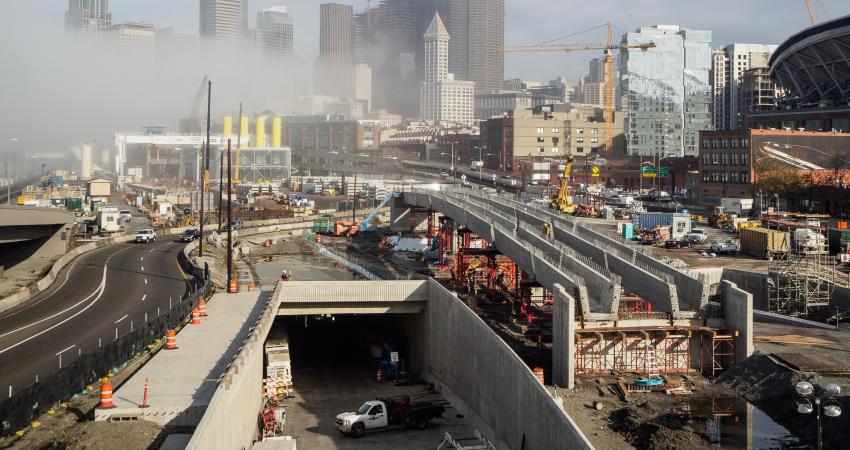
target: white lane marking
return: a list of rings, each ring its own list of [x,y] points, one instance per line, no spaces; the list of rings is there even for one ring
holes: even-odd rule
[[[108,257],[104,265],[103,270],[102,280],[99,287],[100,292],[98,294],[90,303],[80,310],[67,318],[44,330],[18,342],[4,349],[0,350],[0,355],[27,342],[60,326],[86,311],[100,299],[105,291],[107,271],[109,260],[117,254],[133,247],[125,247],[125,248],[114,253]],[[25,328],[30,326],[33,324],[23,327]]]
[[[141,267],[141,271],[144,271],[144,267],[142,265]]]
[[[148,280],[146,277],[144,280],[145,285],[146,284],[148,284]]]
[[[144,294],[141,300],[142,301],[144,301],[146,298],[146,294]]]
[[[128,315],[125,315],[113,323],[119,323],[124,320],[124,319],[128,317]]]
[[[75,344],[74,344],[56,353],[56,356],[58,356],[66,351],[67,351],[75,347],[77,345]]]
[[[144,259],[144,257],[140,257],[140,261],[143,261]]]

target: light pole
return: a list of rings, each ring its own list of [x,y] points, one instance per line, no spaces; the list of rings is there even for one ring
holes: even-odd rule
[[[799,381],[794,387],[795,391],[799,398],[797,402],[797,412],[806,415],[815,411],[817,423],[817,449],[822,450],[822,415],[834,418],[839,417],[842,412],[840,405],[835,398],[841,393],[840,385],[834,383],[830,383],[823,387],[814,385],[807,381]],[[810,399],[815,400],[813,405]]]
[[[7,188],[7,204],[11,204],[11,185],[12,179],[9,173],[9,160],[11,156],[11,153],[7,153],[6,157],[5,166],[5,172]],[[16,137],[12,137],[7,140],[11,142],[16,142],[20,141],[20,138]]]

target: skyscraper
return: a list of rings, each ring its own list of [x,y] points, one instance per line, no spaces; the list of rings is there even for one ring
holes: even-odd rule
[[[452,38],[449,47],[449,70],[459,78],[476,82],[476,90],[487,92],[501,89],[504,76],[504,57],[500,50],[504,45],[504,0],[448,0],[448,30]]]
[[[320,43],[319,55],[316,67],[317,74],[315,78],[317,83],[315,93],[334,96],[342,98],[351,98],[353,89],[353,77],[352,66],[354,53],[353,52],[353,6],[334,3],[325,3],[320,5]]]
[[[286,6],[273,6],[259,11],[257,15],[257,26],[255,34],[255,41],[259,49],[268,56],[273,57],[287,57],[293,54],[294,25],[292,17],[288,14]]]
[[[109,0],[68,0],[68,9],[65,14],[66,29],[70,31],[93,33],[97,33],[111,28],[111,14],[109,10]]]
[[[155,29],[152,25],[144,23],[124,23],[112,27],[112,30],[115,35],[118,48],[120,53],[124,54],[140,56],[151,56],[155,54],[157,43],[157,34]]]
[[[199,33],[203,46],[208,49],[213,48],[229,50],[235,50],[239,48],[243,40],[244,24],[242,16],[243,12],[243,0],[199,0]]]
[[[680,156],[698,154],[698,131],[711,129],[711,92],[709,76],[712,60],[710,31],[692,30],[673,25],[658,25],[650,27],[644,27],[624,35],[623,42],[628,45],[654,43],[655,47],[647,49],[623,49],[620,58],[622,99],[626,120],[627,152],[631,154]]]
[[[743,107],[745,103],[743,99],[742,90],[744,79],[744,74],[751,68],[769,68],[769,59],[778,46],[776,45],[733,43],[713,52],[712,62],[713,120],[716,129],[740,129],[743,125],[743,115],[748,111]]]
[[[450,36],[438,12],[434,17],[424,36],[424,70],[420,104],[422,118],[428,121],[437,122],[444,125],[450,124],[471,125],[474,119],[474,83],[470,81],[455,80],[453,74],[448,71],[449,46]]]

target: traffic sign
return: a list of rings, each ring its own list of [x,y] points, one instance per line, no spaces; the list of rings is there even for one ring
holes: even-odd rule
[[[656,173],[652,172],[647,172],[649,173],[642,173],[642,176],[648,178],[654,178],[656,177]]]
[[[591,170],[592,172],[592,176],[594,177],[598,177],[600,173],[600,170],[598,166],[593,166]]]
[[[397,363],[399,360],[399,356],[398,352],[391,352],[390,355],[390,359],[392,363]]]
[[[659,176],[664,177],[670,176],[669,175],[669,168],[667,167],[661,167],[660,170]]]
[[[656,169],[652,166],[648,165],[645,165],[641,166],[641,173],[645,174],[652,173],[654,174],[655,170]]]

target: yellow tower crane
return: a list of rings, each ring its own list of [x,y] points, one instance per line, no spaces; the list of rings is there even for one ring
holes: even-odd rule
[[[653,42],[633,45],[615,45],[613,41],[613,25],[609,22],[607,26],[606,44],[552,44],[503,47],[502,52],[541,52],[558,51],[567,52],[597,50],[603,50],[604,58],[604,66],[603,83],[604,87],[603,104],[603,153],[612,153],[613,145],[614,97],[613,63],[614,61],[613,50],[619,50],[636,48],[645,51],[656,46]]]

